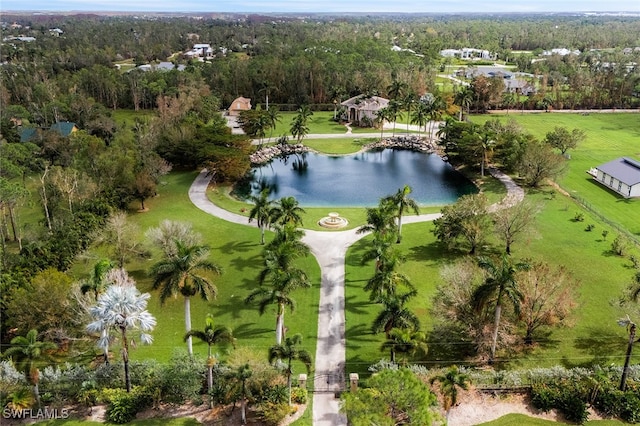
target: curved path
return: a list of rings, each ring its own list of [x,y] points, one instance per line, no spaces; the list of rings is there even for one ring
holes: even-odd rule
[[[355,229],[337,232],[326,232],[306,230],[303,240],[310,247],[320,266],[321,272],[321,289],[319,307],[317,349],[315,358],[313,412],[313,424],[317,426],[347,426],[347,420],[339,411],[339,400],[335,398],[335,392],[342,391],[346,382],[345,369],[346,352],[345,331],[345,300],[344,295],[345,273],[345,258],[348,247],[366,235],[357,233]],[[189,197],[193,204],[205,212],[230,222],[256,227],[255,223],[248,223],[247,217],[224,210],[214,204],[207,198],[206,193],[211,177],[204,169],[194,181],[189,190]],[[510,206],[522,200],[525,193],[507,176],[495,169],[489,169],[490,173],[505,184],[508,194],[500,203],[490,206],[494,211],[502,207]],[[403,224],[431,221],[441,216],[437,213],[403,217]]]

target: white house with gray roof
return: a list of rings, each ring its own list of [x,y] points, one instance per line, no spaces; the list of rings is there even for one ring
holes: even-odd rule
[[[598,166],[593,174],[595,180],[604,186],[618,193],[626,198],[636,197],[640,197],[640,161],[635,160],[627,157],[622,157]]]

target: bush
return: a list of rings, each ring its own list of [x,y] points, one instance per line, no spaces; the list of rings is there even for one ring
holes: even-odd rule
[[[288,403],[274,403],[268,402],[261,405],[258,410],[262,419],[264,420],[267,425],[272,426],[276,426],[280,424],[287,416],[294,413],[295,409],[289,406]]]
[[[533,385],[531,391],[531,396],[534,407],[543,411],[547,412],[556,407],[557,396],[557,392],[554,388],[550,388],[543,384],[538,385]]]
[[[611,246],[611,251],[615,254],[619,256],[625,256],[626,253],[628,249],[629,244],[625,237],[621,235],[617,235]]]
[[[107,420],[113,423],[120,424],[127,423],[133,420],[138,412],[150,406],[152,402],[151,391],[144,387],[135,387],[129,393],[124,389],[103,389],[102,394],[102,399],[109,403],[106,412]]]
[[[160,381],[161,397],[164,402],[175,404],[182,404],[189,400],[196,400],[203,388],[206,376],[206,368],[203,362],[189,357],[186,353],[174,356],[169,363],[162,367],[160,374]]]
[[[584,214],[580,212],[579,212],[575,214],[573,220],[576,222],[583,222],[584,220]]]
[[[595,225],[593,224],[588,224],[585,229],[585,231],[590,232],[595,228]]]
[[[305,404],[307,403],[308,395],[307,389],[298,387],[294,388],[292,388],[291,395],[291,399],[293,403],[300,404]]]
[[[587,407],[585,402],[579,397],[573,389],[566,389],[563,393],[561,398],[558,402],[558,407],[569,421],[584,425],[588,417]]]

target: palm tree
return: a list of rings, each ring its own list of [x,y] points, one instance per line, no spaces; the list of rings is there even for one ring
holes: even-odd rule
[[[396,353],[403,353],[414,357],[419,351],[423,353],[427,353],[426,337],[425,333],[419,331],[406,329],[395,328],[390,331],[388,339],[382,344],[381,349],[383,351],[388,349],[390,352],[391,363],[395,363]]]
[[[403,103],[407,110],[407,118],[408,116],[407,125],[407,135],[409,132],[409,124],[411,120],[411,111],[412,105],[413,105],[417,102],[418,98],[415,92],[411,91],[408,91],[405,95],[403,99]]]
[[[385,122],[390,121],[391,121],[392,117],[391,115],[391,111],[388,107],[384,107],[375,112],[375,121],[380,124],[381,134],[381,141],[383,138],[384,126]]]
[[[39,378],[40,374],[39,367],[46,365],[52,361],[50,351],[57,349],[57,345],[52,342],[38,340],[38,330],[32,329],[24,336],[16,336],[11,341],[11,347],[6,350],[4,354],[7,357],[12,359],[16,369],[23,372],[28,383],[33,384],[33,392],[37,402],[37,406],[40,407],[39,382]]]
[[[292,136],[296,137],[298,143],[300,143],[305,136],[309,133],[308,118],[313,114],[308,105],[302,105],[297,111],[297,115],[295,116],[290,128]]]
[[[302,226],[303,224],[301,213],[302,214],[306,213],[304,209],[299,206],[299,203],[294,196],[284,197],[274,203],[275,205],[272,211],[272,221],[283,225],[289,223],[298,226]]]
[[[464,86],[458,90],[454,96],[454,104],[460,106],[459,121],[462,121],[463,112],[466,110],[468,115],[470,106],[473,102],[474,97],[474,93],[472,88],[468,86]]]
[[[208,352],[207,361],[208,371],[207,376],[208,394],[210,395],[209,402],[210,408],[213,408],[213,401],[211,397],[211,392],[213,388],[213,367],[215,363],[215,358],[212,354],[212,346],[218,344],[231,344],[235,346],[235,340],[233,336],[232,330],[228,327],[220,325],[214,327],[213,314],[207,314],[204,330],[191,330],[186,334],[184,340],[186,340],[191,337],[195,337],[208,345]]]
[[[410,115],[410,123],[418,125],[420,130],[427,127],[425,126],[429,120],[429,107],[422,102],[418,102],[413,114]]]
[[[496,143],[491,132],[485,131],[480,134],[480,142],[482,151],[481,170],[481,176],[484,177],[485,166],[488,167],[488,158],[487,154],[489,150],[492,150]]]
[[[273,201],[268,199],[270,191],[267,187],[261,191],[259,196],[251,196],[250,199],[254,204],[254,206],[250,212],[248,221],[250,222],[255,218],[261,231],[261,244],[265,245],[265,229],[268,228],[271,222],[273,211]]]
[[[398,255],[394,250],[392,240],[395,237],[391,234],[384,235],[374,234],[374,237],[370,245],[368,245],[363,254],[361,260],[362,266],[372,260],[375,260],[375,266],[374,273],[380,272],[383,264],[387,262],[391,258]]]
[[[91,333],[101,332],[105,329],[114,329],[120,332],[122,344],[122,356],[124,365],[126,390],[130,393],[131,385],[129,371],[129,344],[130,338],[127,333],[132,330],[140,330],[140,341],[144,344],[151,344],[153,340],[151,335],[146,334],[156,326],[156,320],[146,309],[148,300],[150,296],[148,292],[141,294],[135,286],[135,282],[129,278],[124,269],[117,270],[120,278],[103,293],[99,297],[96,305],[90,308],[89,312],[95,321],[87,325],[86,330]],[[105,343],[102,338],[98,340],[98,347],[103,347]]]
[[[413,290],[401,295],[396,295],[382,298],[381,301],[383,308],[375,319],[372,325],[372,332],[376,334],[383,330],[387,338],[390,338],[389,332],[394,328],[418,330],[420,327],[420,322],[417,316],[405,306],[406,302],[411,298],[417,295],[417,291]]]
[[[626,381],[632,353],[634,343],[635,343],[636,330],[637,326],[628,316],[623,319],[618,320],[618,325],[626,327],[629,333],[629,337],[625,359],[625,362],[623,368],[619,390],[624,392],[626,389]]]
[[[410,291],[415,289],[406,275],[395,271],[396,266],[399,262],[398,258],[386,260],[386,263],[381,263],[380,271],[375,274],[372,278],[368,280],[363,290],[370,292],[370,300],[373,302],[379,302],[387,298],[395,296],[399,287],[404,287]]]
[[[292,369],[292,362],[295,360],[302,362],[305,366],[308,374],[311,370],[312,358],[310,354],[307,350],[298,348],[302,341],[302,334],[297,334],[290,338],[286,338],[284,345],[278,344],[270,348],[268,357],[269,363],[273,363],[277,360],[287,360],[287,367],[286,371],[287,379],[287,384],[289,392],[289,405],[291,405],[291,392],[292,382],[291,377],[293,372]]]
[[[417,216],[419,213],[419,207],[415,200],[409,197],[409,195],[412,191],[412,187],[406,185],[400,189],[393,195],[386,198],[386,201],[397,209],[397,218],[398,230],[396,243],[401,243],[402,218],[404,212],[408,209],[412,209]]]
[[[403,96],[408,87],[407,83],[398,80],[394,78],[391,83],[387,88],[387,92],[390,98],[394,100],[397,100]]]
[[[191,330],[190,297],[200,295],[203,300],[209,300],[216,297],[217,290],[212,281],[200,273],[205,272],[221,273],[221,268],[206,259],[209,252],[208,247],[199,245],[186,245],[176,241],[177,253],[176,257],[166,257],[151,267],[151,274],[154,278],[153,289],[161,288],[160,295],[160,301],[163,305],[167,298],[171,296],[176,297],[179,292],[184,298],[185,320],[185,330],[187,334]],[[189,355],[193,354],[191,337],[187,338],[187,346]]]
[[[391,234],[395,234],[396,227],[395,218],[395,206],[383,199],[380,203],[378,207],[370,208],[366,208],[367,224],[360,227],[357,231],[357,233],[373,232],[375,234],[382,235]]]
[[[82,282],[80,289],[83,294],[90,292],[94,294],[95,302],[99,296],[106,288],[110,284],[106,279],[107,273],[115,267],[112,261],[108,259],[101,259],[94,265],[94,269],[91,278]],[[101,338],[104,340],[103,355],[105,364],[109,365],[109,342],[108,329],[103,329]]]
[[[241,402],[241,424],[246,424],[247,422],[246,418],[247,394],[247,389],[246,384],[247,380],[251,377],[253,373],[248,363],[237,368],[237,370],[232,374],[231,378],[237,381],[241,386],[240,390]]]
[[[267,107],[267,115],[269,127],[271,130],[270,138],[273,137],[273,132],[277,125],[281,120],[280,112],[278,108],[276,107],[268,108],[268,105]]]
[[[483,283],[475,290],[472,296],[472,304],[476,312],[480,312],[491,303],[495,301],[494,324],[489,360],[489,364],[492,364],[495,358],[495,352],[497,343],[497,339],[500,323],[503,300],[506,296],[518,313],[523,296],[518,288],[518,284],[516,280],[516,272],[528,269],[529,265],[523,262],[517,263],[513,263],[507,255],[503,254],[502,259],[498,262],[486,257],[481,257],[478,261],[478,265],[487,272]]]
[[[396,100],[392,99],[389,103],[387,107],[389,115],[388,119],[393,122],[393,129],[392,136],[395,136],[396,121],[400,118],[402,118],[401,106],[402,106],[400,102]]]
[[[440,385],[440,391],[444,399],[444,408],[446,412],[446,424],[449,424],[449,416],[451,408],[457,404],[458,388],[465,390],[469,389],[468,388],[470,378],[468,375],[460,372],[457,366],[453,366],[448,369],[446,373],[434,376],[430,379],[430,383],[432,384],[437,381]]]

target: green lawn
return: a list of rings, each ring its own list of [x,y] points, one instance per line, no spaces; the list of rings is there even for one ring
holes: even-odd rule
[[[356,153],[361,150],[363,146],[372,142],[376,142],[380,138],[333,138],[329,139],[305,139],[303,143],[307,146],[316,151],[328,154],[334,154],[339,155]]]
[[[490,115],[474,116],[473,121],[482,123],[490,119],[515,120],[536,137],[542,139],[557,126],[569,129],[580,128],[586,133],[586,140],[575,149],[569,151],[571,158],[568,164],[568,170],[559,181],[560,185],[572,195],[583,200],[603,216],[640,238],[640,199],[627,200],[597,183],[586,172],[592,168],[622,156],[640,159],[640,114],[636,113],[605,114],[593,113],[587,115],[563,113],[520,114],[513,113],[508,115]]]
[[[309,130],[309,134],[339,134],[347,132],[347,128],[343,125],[333,120],[333,111],[315,111],[309,118],[308,124]],[[297,114],[294,112],[280,112],[280,119],[272,133],[271,130],[267,133],[266,137],[278,137],[282,135],[291,135],[290,129],[292,121]],[[367,133],[378,132],[378,130],[371,128],[366,128],[352,127],[352,133]]]
[[[223,268],[223,275],[213,277],[218,289],[218,299],[208,302],[193,297],[191,304],[192,327],[196,329],[202,329],[206,313],[213,313],[217,323],[232,327],[238,346],[248,347],[266,356],[268,348],[275,343],[275,309],[269,309],[262,317],[258,313],[257,307],[246,305],[243,299],[256,287],[261,258],[260,234],[258,229],[246,226],[233,224],[213,217],[197,209],[188,198],[188,189],[197,174],[192,172],[175,172],[165,177],[165,183],[159,188],[159,196],[148,201],[149,212],[131,214],[130,219],[140,227],[140,239],[148,227],[156,226],[164,219],[191,222],[194,230],[202,234],[204,241],[212,249],[210,258]],[[151,265],[160,258],[156,255],[153,259],[146,261],[131,261],[125,267],[136,280],[141,291],[149,291],[152,296],[149,303],[149,311],[157,317],[158,324],[153,333],[154,343],[149,346],[139,346],[131,352],[131,359],[153,358],[161,362],[168,361],[175,350],[187,350],[182,339],[184,335],[184,310],[182,297],[167,300],[164,306],[160,306],[158,292],[151,289],[151,278],[147,275]],[[313,288],[297,291],[292,295],[298,304],[294,313],[287,312],[285,319],[290,334],[302,333],[305,348],[315,355],[320,277],[319,268],[314,258],[310,257],[303,260],[300,265],[310,276]],[[92,265],[83,263],[74,268],[75,275],[88,274]],[[207,346],[194,339],[194,351],[205,357]]]
[[[560,424],[571,424],[569,423],[559,422],[531,417],[521,414],[509,414],[492,421],[483,423],[477,426],[510,426],[514,425],[525,426],[548,426]],[[617,420],[595,420],[593,421],[588,421],[584,424],[596,426],[619,426],[627,424]]]

